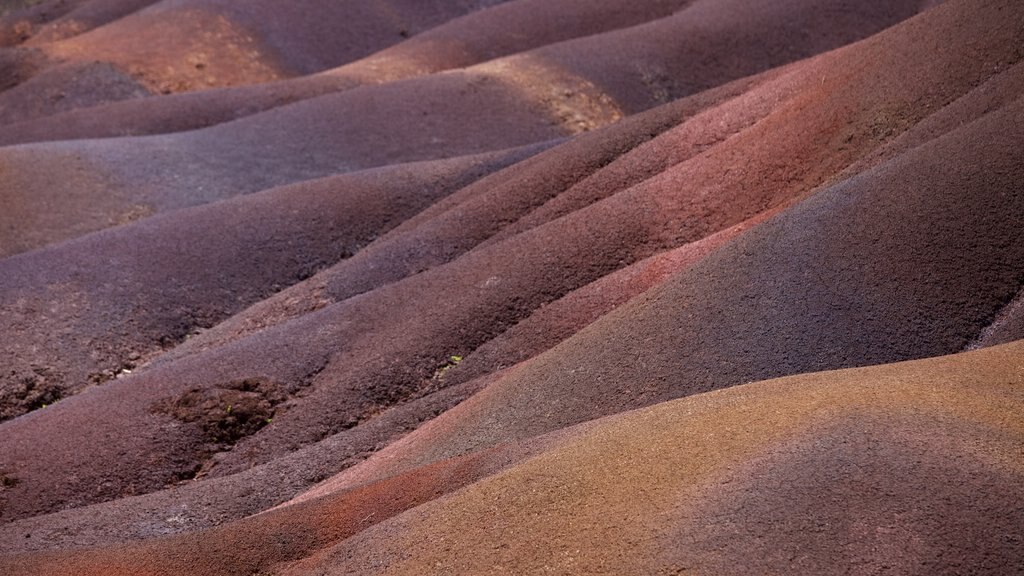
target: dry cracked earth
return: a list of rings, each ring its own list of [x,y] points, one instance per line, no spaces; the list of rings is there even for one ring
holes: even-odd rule
[[[2,0],[0,9],[0,575],[57,575],[628,574],[666,576],[721,574],[1024,575],[1024,1],[1006,0]]]

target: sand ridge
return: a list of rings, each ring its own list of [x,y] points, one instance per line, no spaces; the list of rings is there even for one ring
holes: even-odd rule
[[[1024,6],[1011,0],[738,2],[733,0],[480,0],[270,3],[263,0],[46,0],[0,14],[0,343],[0,574],[689,574],[693,573],[1004,574],[1021,570],[1022,398],[1024,157]]]

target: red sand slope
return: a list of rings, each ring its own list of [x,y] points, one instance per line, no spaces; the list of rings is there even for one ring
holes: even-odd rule
[[[689,1],[683,0],[649,3],[639,3],[623,0],[565,0],[555,3],[538,0],[515,0],[482,8],[414,35],[394,46],[321,74],[271,83],[224,90],[192,92],[174,97],[139,100],[63,116],[45,123],[48,128],[34,124],[35,132],[43,131],[42,139],[51,139],[58,133],[68,138],[75,124],[80,124],[76,137],[168,131],[199,127],[297,100],[368,83],[375,83],[462,67],[559,41],[626,27],[665,16]],[[23,102],[11,94],[0,94],[1,123],[21,122],[73,109],[94,106],[103,101],[121,101],[125,96],[101,89],[94,75],[83,74],[73,79],[90,78],[92,82],[78,90],[73,82],[54,73],[35,79],[33,87],[24,87],[17,92],[25,95],[37,92],[44,83],[55,97],[33,102]],[[77,101],[68,94],[80,94],[92,101]],[[15,137],[9,132],[5,137],[6,143]],[[87,131],[81,122],[91,122]]]
[[[1014,537],[1024,519],[1017,503],[1024,495],[1024,478],[1019,449],[1024,433],[1020,420],[1024,375],[1016,365],[1024,348],[1016,344],[967,354],[878,367],[797,376],[684,399],[600,420],[534,441],[422,468],[407,474],[195,534],[106,549],[7,558],[0,567],[23,574],[419,574],[526,573],[587,574],[721,572],[759,574],[782,571],[855,573],[889,569],[918,574],[953,574],[965,567],[978,574],[1006,574],[1024,568],[1022,541]]]
[[[412,35],[493,2],[466,0],[453,1],[391,0],[384,2],[335,1],[280,4],[263,0],[190,0],[146,2],[108,2],[86,2],[61,18],[74,22],[78,13],[90,10],[94,21],[110,20],[103,25],[87,31],[88,25],[80,26],[81,34],[51,33],[31,38],[26,45],[37,47],[54,59],[77,61],[103,60],[141,78],[155,92],[170,92],[255,82],[323,70],[363,57]],[[39,6],[23,17],[8,15],[15,29],[32,20],[31,12],[39,13]]]
[[[0,58],[0,331],[0,493],[0,574],[733,573],[1012,573],[1024,569],[1020,395],[1024,333],[1024,4],[1010,0],[746,3],[732,0],[345,2],[282,9],[265,2],[81,0],[11,12],[0,24],[28,21]],[[198,72],[245,86],[205,91]],[[216,54],[198,69],[180,55],[192,49]],[[190,94],[152,95],[159,82],[179,83]]]
[[[1021,344],[988,351],[883,367],[824,373],[754,384],[665,404],[594,423],[561,438],[541,454],[472,486],[370,528],[329,550],[281,571],[287,574],[553,573],[557,574],[800,573],[859,573],[888,571],[917,574],[1009,574],[1024,569],[1024,543],[1017,537],[1023,520],[1024,475],[1020,451],[1024,428],[1019,417],[1022,397]],[[128,553],[129,566],[145,556]]]
[[[46,56],[48,63],[14,79],[18,89],[0,93],[0,124],[23,122],[69,111],[156,94],[168,94],[214,87],[248,85],[313,73],[353,61],[460,16],[490,6],[493,2],[457,1],[400,1],[376,2],[348,1],[280,3],[259,0],[217,1],[90,0],[76,3],[63,1],[42,3],[0,18],[0,45],[22,44],[7,51],[12,60]],[[225,113],[228,108],[237,108],[236,118],[255,105],[244,101],[262,98],[264,108],[283,103],[281,90],[254,88],[227,103],[215,96],[212,101]],[[106,110],[101,121],[109,136],[133,132],[125,125],[124,112]],[[289,92],[302,92],[302,86],[321,94],[338,83],[317,82],[313,77]],[[210,124],[210,110],[178,110],[173,115],[199,116],[199,125],[192,119],[192,127]],[[52,131],[42,139],[54,139]],[[198,101],[212,102],[203,95]]]
[[[158,0],[44,0],[40,1],[26,0],[20,1],[8,2],[12,9],[0,15],[0,46],[13,46],[25,43],[36,44],[60,40],[78,35],[121,18],[156,2]]]

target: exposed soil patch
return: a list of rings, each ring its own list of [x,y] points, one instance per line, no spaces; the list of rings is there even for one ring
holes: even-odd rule
[[[196,426],[201,432],[201,447],[198,451],[199,460],[206,462],[213,454],[231,449],[240,440],[254,434],[271,422],[280,404],[287,398],[287,391],[281,386],[271,381],[258,379],[245,379],[210,388],[193,388],[182,394],[155,402],[151,409],[153,413],[167,415],[180,422]],[[202,463],[194,469],[193,475],[202,473]]]
[[[43,408],[58,401],[62,396],[62,388],[47,368],[34,367],[29,371],[21,373],[11,371],[8,381],[13,384],[0,390],[0,421],[6,420],[37,409]]]
[[[17,477],[12,474],[0,471],[0,512],[2,514],[7,504],[7,498],[6,491],[18,485],[20,481]]]

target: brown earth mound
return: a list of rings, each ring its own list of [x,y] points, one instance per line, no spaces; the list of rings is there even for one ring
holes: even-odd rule
[[[1024,349],[1015,344],[987,350],[909,363],[790,377],[687,398],[589,423],[534,440],[449,461],[202,532],[133,545],[78,552],[16,556],[0,562],[0,567],[24,574],[376,574],[528,573],[589,574],[720,572],[760,574],[791,569],[806,573],[892,570],[913,574],[1007,574],[1024,568],[1024,545],[1017,535],[1024,517],[1018,503],[1024,495],[1024,471],[1020,466],[1022,375],[1016,365]]]
[[[281,5],[259,0],[81,0],[12,7],[0,21],[0,331],[0,495],[0,574],[743,573],[1014,573],[1024,568],[1021,396],[1024,318],[1024,4],[1010,0],[899,1],[573,0],[318,2]]]
[[[393,163],[463,155],[539,142],[609,124],[627,114],[859,38],[912,13],[911,2],[897,10],[891,2],[850,5],[846,0],[794,0],[785,6],[753,11],[703,8],[701,3],[651,23],[501,59],[459,71],[325,95],[207,129],[158,137],[38,144],[0,150],[0,166],[19,175],[16,181],[0,184],[0,200],[11,208],[0,217],[0,255],[8,255],[109,226],[140,205],[153,212],[184,207],[300,180]],[[751,43],[740,45],[735,66],[712,65],[720,43],[732,42],[742,31]],[[672,75],[685,73],[690,80],[682,85],[654,85],[645,75],[648,68]],[[601,56],[602,66],[582,65],[593,60],[597,40],[620,56]],[[74,199],[65,209],[56,201],[69,195],[54,179],[72,182]],[[693,28],[714,23],[712,39],[692,35]],[[794,37],[794,29],[821,31]],[[819,26],[828,17],[830,26]]]
[[[504,472],[367,529],[324,552],[279,571],[285,574],[394,574],[549,573],[566,574],[797,573],[1008,574],[1024,569],[1024,543],[1019,536],[1024,514],[1019,503],[1024,494],[1020,449],[1024,431],[1019,415],[1024,381],[1017,365],[1024,349],[1017,344],[982,352],[890,366],[816,374],[748,385],[719,393],[706,394],[603,420],[561,436],[541,453]],[[124,566],[138,565],[144,553],[124,553]]]
[[[75,87],[60,77],[50,80],[50,92],[66,95],[54,106],[29,105],[4,94],[0,96],[0,105],[9,112],[0,122],[21,122],[54,114],[60,117],[7,129],[3,142],[32,139],[28,134],[39,134],[39,139],[106,136],[166,132],[202,127],[294,101],[365,84],[372,84],[462,67],[559,41],[626,27],[668,15],[690,0],[652,3],[640,3],[624,0],[568,0],[554,3],[543,0],[515,0],[482,8],[414,35],[406,34],[409,39],[357,61],[323,73],[275,82],[220,90],[191,92],[173,97],[139,100],[61,115],[68,109],[87,107],[66,96]],[[92,90],[82,90],[84,96],[118,102],[125,98]]]

